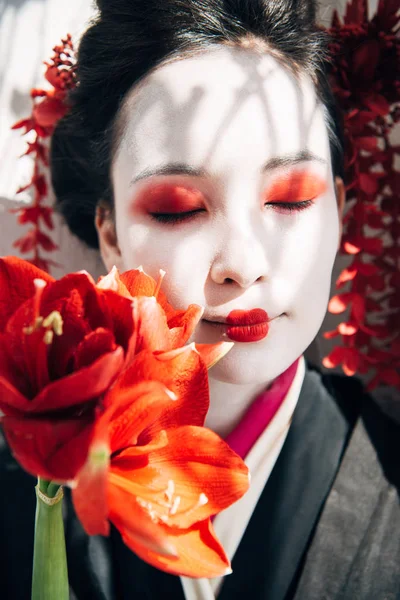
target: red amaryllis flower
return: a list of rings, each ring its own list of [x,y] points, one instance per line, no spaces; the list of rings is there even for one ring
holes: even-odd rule
[[[248,488],[248,471],[242,460],[214,433],[202,426],[208,409],[208,383],[206,366],[193,345],[164,353],[152,353],[144,349],[117,380],[104,400],[107,409],[96,423],[96,432],[86,464],[79,475],[73,498],[77,513],[86,531],[91,534],[108,534],[110,521],[118,528],[125,543],[144,560],[165,571],[195,577],[211,577],[226,574],[229,569],[229,562],[212,529],[210,518],[237,500]]]
[[[134,326],[131,302],[112,291],[98,289],[90,276],[85,272],[70,274],[57,281],[29,263],[13,257],[0,259],[0,409],[3,413],[2,424],[7,439],[17,460],[28,472],[46,479],[65,481],[73,479],[85,461],[92,436],[96,405],[110,386],[134,350]]]

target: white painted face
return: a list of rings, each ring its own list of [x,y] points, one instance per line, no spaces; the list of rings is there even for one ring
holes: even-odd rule
[[[181,309],[194,302],[205,307],[204,320],[199,324],[194,341],[209,343],[223,339],[223,328],[207,323],[207,319],[222,320],[234,309],[264,308],[271,320],[268,336],[261,341],[238,343],[210,373],[212,378],[239,384],[270,382],[301,355],[316,335],[326,312],[332,268],[339,240],[339,221],[326,124],[313,84],[306,76],[299,82],[282,65],[269,55],[260,56],[245,50],[222,47],[203,54],[161,66],[130,92],[123,111],[122,130],[112,167],[118,247],[110,251],[99,227],[103,257],[109,269],[115,263],[122,271],[141,266],[156,279],[160,268],[167,271],[162,288],[173,304]]]

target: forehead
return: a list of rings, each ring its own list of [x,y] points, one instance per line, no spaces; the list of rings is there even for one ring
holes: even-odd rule
[[[196,56],[182,59],[161,66],[145,78],[129,92],[121,113],[119,130],[123,134],[118,138],[114,164],[127,162],[135,172],[164,163],[189,163],[196,166],[215,170],[242,167],[257,168],[271,157],[295,153],[306,149],[325,159],[330,155],[323,108],[318,101],[313,82],[305,75],[296,77],[273,56],[266,54],[261,55],[241,49],[221,47]]]

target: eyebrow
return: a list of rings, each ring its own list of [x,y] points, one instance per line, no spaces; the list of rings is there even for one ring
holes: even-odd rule
[[[162,165],[144,169],[132,179],[130,185],[134,184],[141,180],[157,175],[186,175],[196,177],[206,177],[208,173],[206,169],[202,168],[196,168],[190,165],[179,163],[169,163],[171,164]],[[307,150],[303,150],[299,152],[273,157],[263,164],[260,172],[267,172],[277,168],[293,166],[302,162],[308,162],[315,161],[326,164],[326,160],[318,156]]]
[[[266,172],[275,169],[279,167],[286,167],[295,165],[302,162],[312,162],[316,161],[325,164],[327,163],[327,161],[308,150],[303,150],[298,152],[281,156],[273,157],[264,164],[262,168],[262,172]]]

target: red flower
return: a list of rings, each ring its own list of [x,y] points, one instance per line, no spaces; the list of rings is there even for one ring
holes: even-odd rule
[[[335,347],[328,356],[323,359],[323,365],[327,368],[334,368],[341,364],[345,374],[350,376],[355,374],[360,368],[362,360],[359,352],[356,348],[339,347]]]
[[[381,383],[399,386],[400,358],[393,350],[393,341],[400,337],[400,288],[394,276],[400,257],[399,196],[399,173],[396,161],[397,148],[392,142],[392,132],[400,116],[400,50],[398,0],[380,0],[375,17],[369,19],[367,0],[352,0],[347,5],[343,24],[335,12],[330,33],[331,39],[331,83],[344,117],[346,190],[350,207],[344,219],[344,231],[341,250],[355,259],[341,274],[337,282],[338,287],[347,286],[347,293],[335,297],[330,304],[329,310],[337,314],[349,307],[351,317],[325,336],[331,338],[341,334],[344,348],[333,351],[325,360],[325,367],[342,364],[346,373],[354,374],[354,368],[361,371],[372,365],[376,372],[370,385]],[[371,361],[375,349],[383,351],[374,354],[380,357]]]
[[[131,303],[114,292],[99,290],[89,275],[83,272],[68,275],[57,281],[31,264],[16,258],[0,259],[0,409],[4,414],[2,421],[5,434],[16,458],[27,471],[47,479],[62,481],[72,480],[85,461],[92,434],[96,406],[122,368],[130,350],[130,344],[134,330]]]
[[[229,562],[212,529],[210,517],[236,501],[248,489],[248,472],[242,460],[214,433],[202,427],[208,407],[207,369],[192,345],[165,353],[141,352],[129,368],[118,379],[104,400],[107,409],[97,421],[95,437],[90,449],[88,461],[79,475],[73,498],[77,513],[88,534],[108,534],[110,521],[118,528],[125,543],[144,560],[165,571],[195,577],[210,577],[227,574]]]
[[[33,112],[33,116],[36,122],[43,128],[53,128],[57,121],[63,117],[67,111],[67,107],[65,103],[62,99],[54,98],[46,98],[34,107]]]

